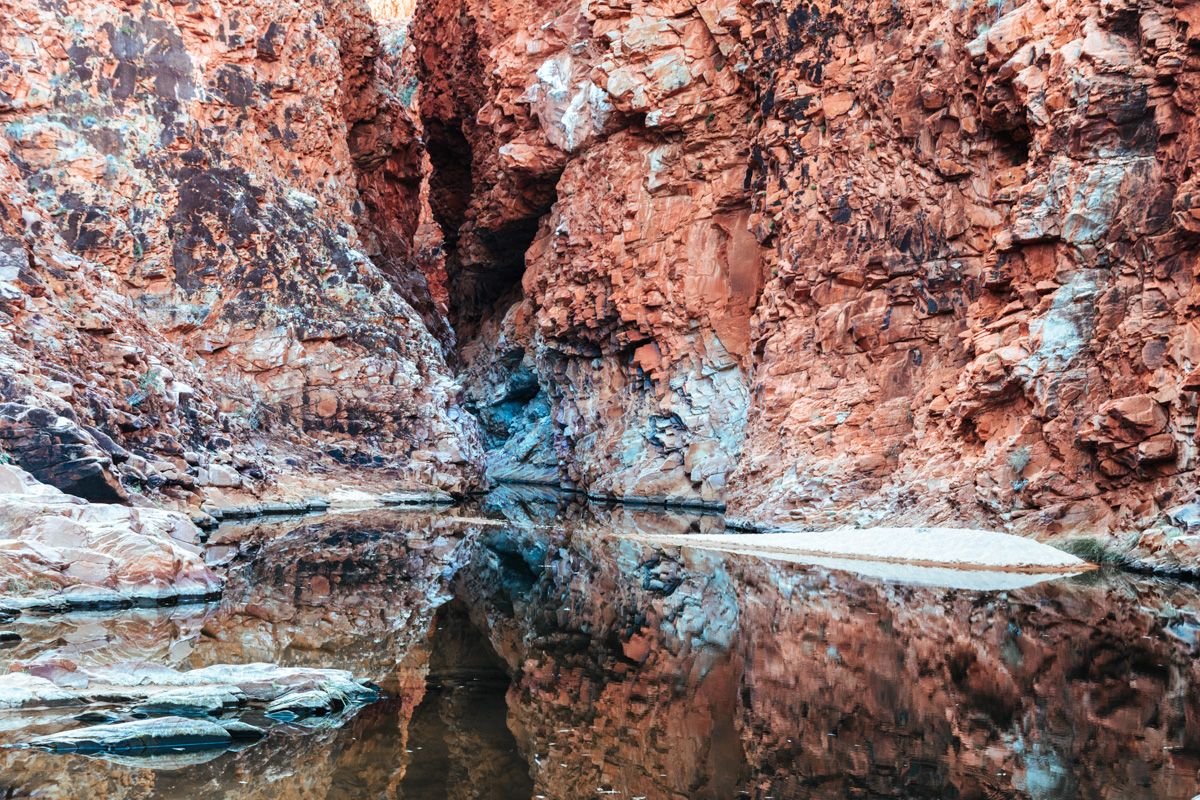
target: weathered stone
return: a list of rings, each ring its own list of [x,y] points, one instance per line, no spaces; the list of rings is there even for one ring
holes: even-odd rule
[[[201,485],[209,485],[221,488],[236,488],[242,485],[242,476],[235,470],[225,465],[213,464],[206,467],[202,467],[196,482]]]
[[[483,421],[491,474],[503,479],[557,480],[598,496],[732,505],[738,515],[825,525],[863,520],[918,524],[940,521],[1050,533],[1121,528],[1158,497],[1185,488],[1193,463],[1191,392],[1200,349],[1193,321],[1197,189],[1189,166],[1200,142],[1189,123],[1194,90],[1162,91],[1198,68],[1177,23],[1190,13],[1162,2],[1127,10],[1120,26],[1104,2],[1022,4],[1000,11],[881,0],[855,6],[808,2],[672,9],[641,3],[581,7],[564,1],[531,7],[506,0],[424,1],[413,18],[422,78],[421,108],[431,153],[430,193],[443,238],[451,314],[462,338],[468,399]],[[509,397],[510,381],[528,370],[535,379],[530,397]],[[525,424],[543,402],[545,426]]]
[[[39,737],[30,741],[30,746],[55,752],[71,752],[84,754],[115,753],[138,755],[151,755],[177,749],[225,749],[233,738],[223,727],[211,721],[178,717],[162,717],[146,720],[95,726]]]
[[[471,419],[455,410],[456,390],[443,356],[451,335],[412,256],[412,239],[428,207],[420,189],[424,160],[413,112],[401,93],[404,48],[385,47],[364,3],[309,0],[285,7],[266,1],[189,11],[158,1],[141,10],[107,2],[43,8],[12,0],[0,4],[8,24],[0,32],[0,106],[6,118],[0,137],[0,399],[43,411],[50,423],[26,425],[0,404],[0,448],[42,481],[94,501],[124,502],[127,487],[149,496],[172,489],[196,490],[185,469],[120,470],[111,467],[135,454],[154,464],[185,454],[203,471],[202,490],[240,488],[240,479],[206,459],[259,436],[312,462],[332,462],[323,445],[354,436],[347,463],[404,467],[414,446],[457,453],[438,469],[439,488],[460,492],[476,484],[481,463]],[[288,464],[272,461],[267,472],[290,472]]]
[[[1190,503],[1175,507],[1166,511],[1166,516],[1176,525],[1188,531],[1200,529],[1200,503]]]
[[[0,47],[15,66],[1,75],[0,198],[0,396],[53,417],[8,451],[29,470],[94,499],[171,498],[194,506],[207,493],[223,507],[245,503],[283,471],[308,476],[304,465],[399,468],[407,491],[459,493],[477,484],[483,438],[494,478],[561,483],[601,497],[722,507],[771,522],[1001,525],[1045,534],[1139,526],[1161,497],[1178,495],[1195,469],[1193,395],[1200,352],[1194,260],[1197,231],[1195,11],[1190,4],[1052,0],[1002,7],[881,0],[689,5],[423,0],[411,24],[369,21],[363,3],[304,0],[285,9],[256,0],[234,10],[150,4],[135,17],[118,5],[89,2],[47,9],[12,2]],[[445,356],[457,344],[462,383],[452,380]]]
[[[17,467],[0,464],[0,602],[11,607],[98,607],[176,601],[180,599],[209,597],[219,592],[223,581],[205,565],[198,546],[199,532],[185,515],[165,510],[90,503],[41,483]]]
[[[223,711],[237,707],[245,702],[245,695],[235,686],[215,686],[188,687],[155,693],[133,706],[132,711],[136,714],[151,716],[215,716]]]

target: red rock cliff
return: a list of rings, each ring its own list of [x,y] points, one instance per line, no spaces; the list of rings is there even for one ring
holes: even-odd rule
[[[238,2],[209,5],[182,1],[140,3],[0,2],[0,330],[0,441],[10,457],[43,479],[98,500],[120,499],[127,489],[164,491],[183,498],[204,483],[228,488],[253,483],[291,464],[338,460],[360,465],[399,464],[420,481],[460,489],[474,481],[475,427],[455,408],[457,389],[442,359],[450,335],[411,256],[411,241],[421,216],[423,157],[395,56],[402,44],[380,35],[362,2]]]
[[[1193,119],[1200,64],[1200,7],[1193,3],[1051,2],[940,5],[915,2],[607,2],[530,4],[493,0],[424,0],[413,19],[422,75],[421,104],[432,158],[434,211],[446,232],[447,271],[466,359],[467,388],[502,456],[495,468],[522,476],[545,467],[551,450],[571,481],[595,493],[728,504],[741,516],[806,522],[951,520],[1048,533],[1147,526],[1192,496],[1199,355],[1193,311],[1200,195],[1191,168],[1199,143]],[[516,407],[533,392],[547,403],[545,423]]]
[[[130,486],[190,491],[198,483],[255,481],[272,452],[322,453],[353,464],[396,463],[421,482],[465,488],[479,457],[475,412],[493,477],[566,482],[599,495],[721,505],[759,521],[960,522],[1052,534],[1192,522],[1196,392],[1200,389],[1200,335],[1192,318],[1200,212],[1193,119],[1200,62],[1200,8],[1194,2],[840,3],[422,0],[411,24],[373,24],[361,3],[226,4],[219,10],[182,1],[137,6],[12,4],[0,40],[2,358],[0,425],[7,451],[37,477],[97,499],[119,499]],[[379,2],[383,16],[404,15],[406,3]],[[1159,526],[1146,546],[1175,541]]]

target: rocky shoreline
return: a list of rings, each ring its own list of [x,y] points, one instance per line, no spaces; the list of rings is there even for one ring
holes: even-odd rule
[[[205,563],[205,542],[234,524],[251,526],[282,519],[291,524],[316,523],[378,509],[444,509],[447,520],[459,519],[450,509],[458,500],[444,492],[386,491],[386,484],[377,484],[378,491],[336,488],[298,502],[270,501],[216,508],[197,523],[180,513],[151,508],[91,503],[42,484],[16,467],[0,464],[0,525],[20,536],[0,541],[6,577],[0,589],[0,609],[10,616],[17,613],[154,606],[211,601],[220,596],[225,579],[219,565]],[[959,529],[883,529],[872,526],[855,529],[813,531],[791,526],[767,525],[721,514],[717,509],[663,499],[657,503],[598,501],[582,493],[547,489],[551,503],[570,498],[603,507],[701,513],[712,522],[704,535],[661,539],[663,544],[753,552],[768,558],[846,559],[921,567],[938,566],[972,570],[1029,571],[1062,569],[1081,571],[1100,565],[1192,580],[1200,578],[1190,559],[1198,539],[1179,529],[1156,528],[1127,540],[1125,548],[1113,547],[1101,539],[1049,539],[1056,550],[1024,538]],[[1025,548],[1018,562],[1004,561],[1010,541]],[[859,553],[851,543],[865,537],[876,543]],[[926,553],[959,553],[946,564]],[[711,536],[728,530],[742,533]]]

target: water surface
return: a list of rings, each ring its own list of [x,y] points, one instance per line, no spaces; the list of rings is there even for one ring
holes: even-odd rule
[[[131,763],[23,750],[0,750],[0,798],[721,798],[1146,798],[1187,800],[1200,792],[1199,591],[1189,584],[1097,573],[998,592],[916,585],[821,567],[629,541],[621,533],[719,530],[719,518],[618,509],[589,511],[553,497],[528,498],[507,491],[479,507],[443,511],[377,512],[242,524],[217,531],[208,556],[230,572],[230,586],[217,604],[166,609],[24,617],[6,626],[24,639],[0,653],[0,669],[19,664],[151,662],[182,668],[257,661],[347,669],[384,687],[388,697],[344,719],[313,725],[276,725],[264,741],[235,752],[184,753]],[[11,743],[71,725],[77,709],[0,713],[0,741]]]

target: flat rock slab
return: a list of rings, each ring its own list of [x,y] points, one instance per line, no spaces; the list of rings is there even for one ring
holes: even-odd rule
[[[272,702],[266,707],[266,712],[269,716],[285,720],[301,719],[313,716],[324,716],[337,713],[345,708],[346,700],[335,692],[315,689],[287,693]]]
[[[1003,533],[971,529],[937,528],[869,528],[744,534],[659,535],[641,533],[629,538],[654,542],[791,560],[796,557],[833,558],[849,561],[863,561],[970,571],[991,571],[1037,574],[1062,574],[1086,571],[1092,566],[1077,557],[1031,539]]]
[[[81,667],[71,663],[34,662],[14,665],[14,671],[0,675],[0,708],[30,708],[62,705],[127,704],[132,713],[156,716],[180,716],[199,717],[250,706],[265,707],[284,697],[303,698],[305,704],[339,710],[371,702],[379,697],[378,689],[343,670],[277,666],[270,664],[218,665],[187,671],[138,662],[102,667]]]
[[[199,544],[200,532],[184,514],[160,509],[89,502],[37,481],[28,473],[12,465],[0,464],[0,607],[3,618],[20,609],[102,608],[160,604],[213,597],[220,593],[224,581],[205,564]]]
[[[54,752],[68,753],[149,755],[180,749],[198,750],[227,749],[233,740],[231,734],[218,723],[200,719],[169,716],[122,723],[98,725],[39,737],[30,741],[29,746]]]
[[[135,714],[151,716],[175,716],[198,717],[217,715],[226,710],[235,709],[246,704],[248,696],[236,686],[213,685],[213,686],[182,687],[153,693],[144,701],[134,706],[132,710]]]

